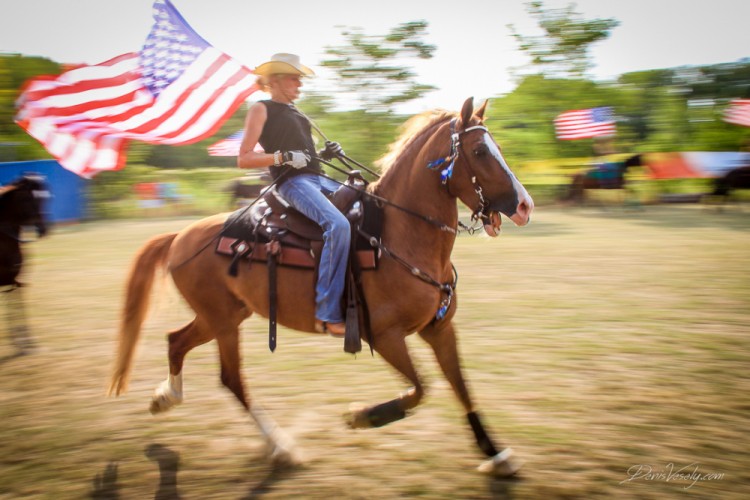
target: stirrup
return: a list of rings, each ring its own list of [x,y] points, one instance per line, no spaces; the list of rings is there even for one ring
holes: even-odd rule
[[[328,322],[319,320],[315,320],[315,330],[320,333],[327,333],[333,337],[338,338],[344,338],[346,329],[345,323],[333,323],[337,325],[341,325],[342,329],[341,333],[333,332],[329,327],[331,324]]]

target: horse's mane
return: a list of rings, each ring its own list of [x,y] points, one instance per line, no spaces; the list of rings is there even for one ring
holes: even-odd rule
[[[397,159],[411,147],[414,143],[423,138],[424,133],[432,128],[436,125],[456,116],[456,113],[438,109],[426,111],[410,118],[400,127],[401,132],[399,136],[389,147],[388,152],[375,162],[383,174],[391,168]]]

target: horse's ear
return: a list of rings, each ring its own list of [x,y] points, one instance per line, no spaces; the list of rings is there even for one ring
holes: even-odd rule
[[[480,107],[476,110],[475,114],[482,122],[484,119],[484,114],[489,101],[485,100]]]
[[[462,108],[461,115],[462,125],[461,123],[462,128],[466,128],[469,124],[473,114],[473,97],[469,97],[464,103]]]

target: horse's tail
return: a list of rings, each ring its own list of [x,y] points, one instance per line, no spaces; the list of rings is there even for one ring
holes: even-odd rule
[[[116,362],[108,391],[109,395],[119,395],[126,391],[130,372],[134,350],[140,337],[141,327],[148,309],[150,294],[157,268],[165,265],[169,249],[178,233],[171,233],[154,237],[141,247],[133,262],[127,284],[125,302],[122,314],[119,332],[119,342]]]

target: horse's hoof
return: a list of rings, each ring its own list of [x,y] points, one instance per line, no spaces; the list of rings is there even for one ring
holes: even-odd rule
[[[31,343],[26,345],[18,346],[16,352],[15,356],[19,357],[23,356],[36,354],[40,352],[40,348],[35,344]]]
[[[269,460],[274,468],[295,468],[301,465],[303,462],[301,455],[292,448],[276,445],[272,445],[268,447],[271,449],[269,455]]]
[[[519,459],[515,458],[513,450],[510,448],[506,448],[501,452],[497,453],[495,456],[481,464],[478,468],[479,471],[483,473],[490,474],[496,477],[511,477],[516,475],[521,468],[523,464]]]
[[[156,390],[152,398],[150,408],[150,412],[153,416],[158,413],[162,413],[181,403],[183,399],[182,394],[174,391],[167,387],[165,382],[156,389]]]
[[[351,403],[347,412],[343,416],[346,423],[352,429],[370,428],[372,427],[367,414],[367,407],[360,403]]]

